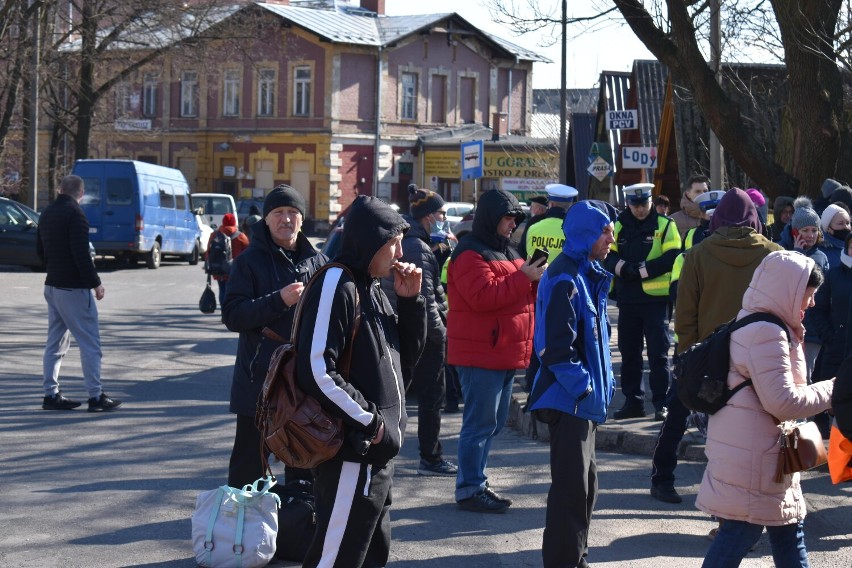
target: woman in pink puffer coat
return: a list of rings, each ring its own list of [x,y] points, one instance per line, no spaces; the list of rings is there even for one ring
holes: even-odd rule
[[[769,312],[781,318],[789,329],[790,344],[784,331],[774,323],[756,322],[734,332],[731,337],[728,386],[732,388],[750,377],[754,386],[740,390],[710,421],[706,449],[708,461],[696,503],[698,508],[723,520],[704,561],[703,568],[737,567],[767,526],[775,567],[809,567],[802,529],[806,506],[801,490],[799,473],[785,476],[781,484],[774,481],[780,448],[778,427],[775,418],[782,421],[803,419],[830,408],[834,379],[809,386],[803,350],[804,330],[802,323],[805,310],[813,306],[814,293],[822,282],[822,274],[810,258],[792,251],[777,251],[767,255],[756,270],[744,297],[738,319],[755,312]]]

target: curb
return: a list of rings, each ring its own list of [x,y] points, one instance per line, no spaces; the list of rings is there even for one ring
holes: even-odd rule
[[[616,422],[612,421],[599,425],[596,435],[596,450],[641,455],[652,457],[660,424],[646,419],[634,419]],[[549,434],[547,425],[534,419],[532,414],[522,411],[527,399],[526,394],[515,392],[512,396],[507,424],[523,435],[549,444]],[[703,437],[689,429],[681,442],[678,451],[678,458],[686,461],[707,462]]]

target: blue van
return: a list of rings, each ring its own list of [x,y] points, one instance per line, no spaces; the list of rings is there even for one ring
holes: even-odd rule
[[[199,229],[189,203],[189,187],[181,171],[167,167],[129,160],[92,159],[76,161],[72,173],[81,177],[85,183],[85,194],[81,204],[90,224],[90,239],[98,254],[124,258],[132,262],[144,259],[148,268],[157,269],[164,255],[179,256],[194,266],[199,260]]]

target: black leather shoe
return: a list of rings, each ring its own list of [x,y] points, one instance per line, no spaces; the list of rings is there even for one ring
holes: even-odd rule
[[[650,492],[651,496],[658,500],[669,503],[678,504],[682,502],[682,497],[677,492],[673,486],[652,486]]]
[[[625,404],[622,408],[614,412],[613,418],[617,420],[633,418],[640,418],[646,416],[646,413],[643,406]]]
[[[71,410],[80,406],[82,402],[75,401],[64,397],[60,391],[55,396],[46,396],[44,397],[42,406],[43,410]]]

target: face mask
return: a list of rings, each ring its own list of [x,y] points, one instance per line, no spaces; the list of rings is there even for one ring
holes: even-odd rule
[[[843,229],[841,230],[836,230],[833,232],[833,236],[838,239],[845,242],[846,239],[850,233],[850,229]]]
[[[430,225],[430,233],[434,234],[437,233],[445,233],[449,232],[448,222],[444,221],[439,221],[433,218],[433,219]]]

